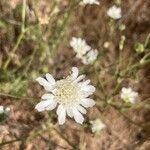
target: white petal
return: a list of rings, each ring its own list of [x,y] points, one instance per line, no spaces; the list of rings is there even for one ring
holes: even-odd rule
[[[72,70],[71,78],[74,80],[78,77],[79,71],[77,67],[73,67]]]
[[[85,108],[84,109],[81,105],[77,105],[76,107],[78,111],[79,109],[79,112],[83,113],[81,114],[86,114],[86,112],[87,112]]]
[[[124,92],[126,92],[126,88],[124,86],[121,91]]]
[[[54,110],[52,109],[56,108],[57,104],[58,103],[54,101],[50,104],[52,105],[47,106],[46,109],[47,110]]]
[[[95,105],[95,101],[94,100],[89,98],[84,98],[86,99],[82,99],[81,102],[82,105],[87,108],[89,107],[93,107]]]
[[[90,83],[90,80],[86,80],[86,81],[81,82],[80,81],[79,86],[83,87],[86,86]]]
[[[84,91],[93,93],[95,91],[95,87],[91,85],[88,85],[82,88],[83,92]]]
[[[73,117],[73,113],[71,108],[67,107],[69,108],[66,108],[67,115],[71,118]]]
[[[4,113],[4,107],[0,105],[0,114]]]
[[[47,107],[52,104],[53,100],[45,100],[40,102],[36,105],[35,109],[36,109],[40,112],[45,110],[46,108]]]
[[[133,92],[133,97],[138,97],[138,93],[137,92]]]
[[[74,43],[76,42],[76,38],[74,37],[73,36],[70,42],[70,46],[73,47],[74,47]]]
[[[60,125],[64,124],[66,117],[66,111],[63,105],[59,105],[57,109],[58,121]]]
[[[51,91],[52,89],[52,85],[45,79],[41,77],[37,78],[36,80],[39,84],[43,86],[46,91]]]
[[[74,118],[76,122],[82,124],[84,120],[84,118],[80,112],[75,108],[73,108],[73,112]]]
[[[41,77],[39,77],[35,80],[38,81],[40,85],[45,86],[51,86],[49,82],[45,79]]]
[[[83,91],[82,93],[82,97],[85,98],[86,98],[93,94],[93,92],[89,92]]]
[[[84,79],[85,77],[85,75],[81,75],[74,81],[77,82],[78,82]]]
[[[51,74],[47,73],[46,75],[46,79],[53,85],[55,84],[55,80]]]
[[[51,94],[44,94],[44,96],[43,94],[41,98],[44,99],[53,99],[54,96]]]

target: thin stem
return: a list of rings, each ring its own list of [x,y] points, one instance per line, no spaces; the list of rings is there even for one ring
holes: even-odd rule
[[[79,5],[76,5],[81,1],[77,1],[77,2],[74,0],[73,0],[70,5],[70,6],[66,12],[64,14],[61,26],[57,28],[59,29],[55,30],[58,32],[56,33],[54,33],[56,37],[50,41],[51,46],[52,44],[51,49],[51,55],[54,56],[56,51],[55,50],[57,47],[59,43],[63,37],[64,32],[63,32],[65,29],[68,23],[70,17],[75,7]]]
[[[14,47],[10,52],[11,55],[12,54],[12,55],[15,54],[23,38],[25,31],[26,33],[25,26],[25,18],[26,4],[26,0],[23,0],[22,15],[22,19],[21,32]],[[12,58],[10,54],[5,63],[4,64],[3,69],[6,70],[7,69]]]
[[[12,140],[0,143],[0,147],[5,145],[10,144],[16,142],[18,142],[24,140],[20,138],[18,139]]]
[[[13,54],[15,54],[16,50],[17,50],[19,45],[20,45],[22,38],[23,40],[24,32],[20,32],[22,33],[20,34],[14,47],[11,51],[10,53]],[[8,55],[8,58],[5,63],[3,67],[3,68],[5,71],[8,67],[12,57],[10,56],[12,55]]]
[[[0,96],[2,96],[16,99],[25,100],[37,100],[37,98],[33,98],[25,97],[17,97],[17,96],[5,93],[0,93]]]
[[[27,75],[28,70],[29,70],[33,60],[37,51],[37,49],[35,48],[32,53],[30,57],[30,59],[24,70],[24,73],[22,74]]]
[[[98,81],[98,85],[102,91],[102,92],[104,95],[106,99],[107,95],[108,94],[106,94],[104,86],[101,80],[100,78],[99,80],[99,74],[96,67],[96,63],[95,61],[94,67],[94,71],[96,75]]]
[[[150,58],[149,60],[145,60],[145,62],[142,58],[140,62],[129,67],[121,73],[123,76],[128,72],[138,67],[141,67],[142,66],[150,63]]]
[[[22,22],[21,31],[24,32],[25,28],[25,22],[26,8],[26,0],[23,0],[22,13]]]
[[[116,107],[113,106],[121,115],[131,123],[141,128],[144,128],[144,126],[134,121],[124,114],[121,110],[116,108]],[[111,106],[112,106],[112,105],[111,104]]]
[[[73,149],[77,149],[77,147],[71,142],[61,133],[54,127],[53,128],[58,134],[60,136],[70,145]]]
[[[146,59],[150,56],[150,52],[148,53],[141,59],[140,63],[144,63],[145,60],[146,62]]]
[[[109,104],[106,100],[106,103],[114,108],[126,119],[131,123],[141,128],[144,128],[144,126],[139,124],[136,122],[135,122],[127,116],[121,111],[121,108],[118,108],[117,105],[116,105],[113,103],[109,102]]]
[[[150,33],[149,33],[144,44],[145,49],[149,43],[150,39]]]

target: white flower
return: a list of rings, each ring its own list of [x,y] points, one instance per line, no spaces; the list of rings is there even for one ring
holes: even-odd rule
[[[107,14],[108,16],[114,19],[120,19],[122,15],[121,14],[121,8],[117,7],[115,5],[113,6],[112,7],[108,9]]]
[[[98,51],[96,50],[92,50],[94,49],[90,50],[83,58],[82,56],[82,62],[85,64],[90,64],[94,62],[97,58],[98,54]]]
[[[101,131],[102,129],[106,128],[106,125],[99,119],[95,119],[97,120],[91,121],[90,122],[92,126],[91,128],[93,133],[97,133]]]
[[[41,102],[37,104],[35,108],[39,111],[49,110],[53,110],[58,104],[57,112],[59,125],[60,124],[64,124],[67,115],[72,118],[74,118],[76,122],[82,124],[84,120],[84,118],[82,114],[86,114],[86,110],[85,108],[91,107],[95,105],[95,101],[89,98],[88,97],[93,94],[94,90],[95,92],[95,87],[91,85],[89,85],[90,81],[91,80],[84,80],[85,76],[86,75],[80,75],[79,77],[79,72],[78,68],[74,67],[72,69],[72,73],[64,79],[63,79],[56,81],[55,80],[50,74],[46,74],[45,78],[40,77],[35,80],[39,82],[39,84],[43,86],[47,92],[42,96],[42,100]]]
[[[78,58],[82,58],[82,56],[86,54],[91,48],[86,42],[84,39],[73,37],[71,41],[70,42],[70,46],[73,48],[76,53]]]
[[[123,87],[121,91],[121,96],[120,94],[121,99],[122,99],[126,102],[135,103],[137,101],[138,93],[134,91],[130,88],[125,88]]]
[[[70,46],[73,48],[77,55],[76,54],[77,58],[78,58],[82,60],[82,63],[86,64],[90,64],[94,62],[97,58],[98,54],[98,51],[97,50],[93,50],[86,42],[84,39],[78,38],[73,37],[71,41],[70,42]]]
[[[97,0],[83,0],[81,3],[81,5],[92,4],[100,5],[99,4],[101,3]]]
[[[8,114],[10,113],[11,109],[8,107],[6,107],[5,110],[5,114],[9,115]]]
[[[3,114],[4,112],[4,107],[2,106],[0,106],[0,114]]]

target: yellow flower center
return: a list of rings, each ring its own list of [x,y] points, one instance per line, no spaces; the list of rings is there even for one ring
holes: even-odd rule
[[[80,100],[80,89],[78,85],[78,84],[66,79],[62,79],[64,80],[57,81],[55,90],[54,91],[55,98],[57,101],[58,102],[62,104],[67,104],[71,103],[76,102],[79,100]]]

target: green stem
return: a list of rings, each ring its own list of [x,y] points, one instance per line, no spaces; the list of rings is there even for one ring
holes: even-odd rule
[[[138,123],[134,121],[124,114],[121,110],[121,108],[117,108],[119,107],[113,103],[110,102],[109,104],[106,100],[106,103],[114,108],[126,119],[131,123],[141,128],[144,128],[144,126],[139,124],[140,123]]]
[[[141,64],[145,62],[146,61],[148,61],[146,59],[150,56],[150,52],[148,53],[142,58],[140,62]]]
[[[22,6],[23,4],[22,9],[22,19],[21,32],[14,47],[10,52],[10,54],[7,59],[5,63],[4,64],[3,68],[5,71],[8,67],[11,60],[12,59],[11,54],[14,55],[16,52],[23,38],[25,31],[26,33],[25,28],[25,16],[26,12],[25,14],[26,8],[26,0],[23,0],[23,2]]]
[[[145,49],[149,43],[150,39],[150,33],[149,33],[144,44]]]
[[[20,97],[13,95],[5,93],[0,93],[0,96],[7,97],[15,99],[26,100],[37,100],[37,98],[33,98],[25,97]]]
[[[37,51],[37,48],[35,48],[32,53],[30,57],[30,59],[24,70],[24,71],[23,75],[27,75],[28,71],[29,70],[33,60],[34,60],[35,55]]]
[[[61,26],[59,27],[58,28],[54,34],[53,37],[55,34],[54,40],[53,38],[51,42],[50,40],[50,45],[52,45],[51,48],[51,55],[54,56],[56,51],[55,50],[57,47],[59,43],[63,37],[65,28],[66,28],[67,24],[72,13],[75,7],[79,5],[77,4],[81,1],[77,1],[77,2],[74,0],[71,2],[69,9],[67,9],[69,10],[65,12],[63,18]]]
[[[21,32],[24,32],[25,28],[25,22],[26,8],[26,0],[23,0],[22,13],[22,21]]]
[[[16,50],[17,50],[19,45],[20,45],[22,38],[23,40],[24,32],[20,32],[22,33],[20,34],[14,47],[11,51],[9,56],[8,57],[8,58],[5,63],[3,67],[3,68],[5,71],[8,67],[11,60],[12,59],[11,54],[15,54]]]
[[[99,80],[99,74],[96,67],[96,63],[95,61],[94,67],[94,71],[96,75],[98,81],[98,85],[102,91],[102,92],[104,95],[106,99],[107,95],[108,94],[106,94],[104,86],[101,80],[100,78]]]
[[[57,132],[59,136],[63,139],[75,150],[77,149],[77,145],[76,147],[72,142],[69,141],[67,137],[66,137],[61,133],[54,127],[52,128]]]
[[[18,142],[24,140],[20,138],[18,139],[12,140],[0,143],[0,147],[5,145],[10,144],[16,142]]]

